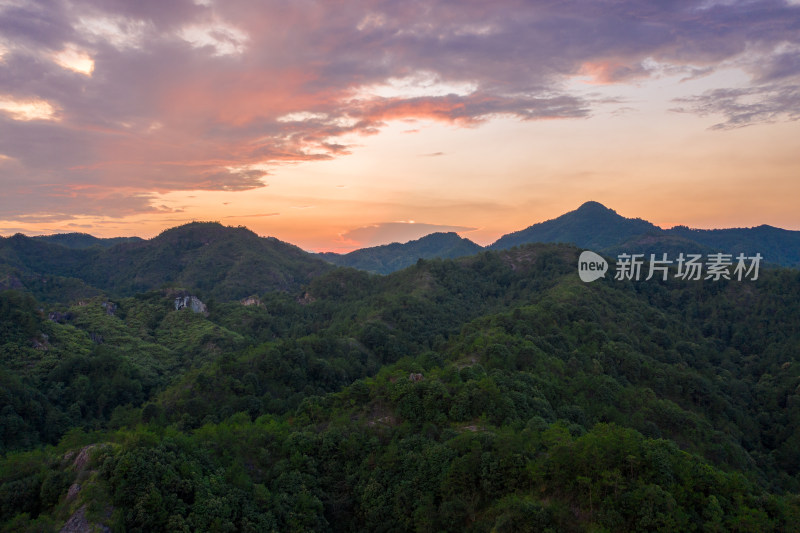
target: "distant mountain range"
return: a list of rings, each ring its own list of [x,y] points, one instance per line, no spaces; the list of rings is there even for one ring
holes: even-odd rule
[[[503,236],[494,243],[485,248],[454,234],[433,234],[405,244],[393,244],[358,250],[345,254],[319,254],[324,259],[341,266],[348,266],[385,274],[413,264],[418,258],[452,258],[474,254],[483,249],[502,250],[530,243],[567,243],[613,257],[620,253],[668,254],[671,258],[682,252],[703,254],[721,252],[737,255],[744,252],[748,257],[760,252],[766,263],[800,268],[800,231],[793,231],[762,225],[757,227],[707,230],[678,226],[665,230],[641,218],[626,218],[597,202],[589,201],[572,211],[558,217]]]
[[[764,225],[752,228],[702,230],[679,226],[664,230],[645,220],[627,218],[596,202],[587,202],[574,211],[502,237],[486,248],[453,233],[434,233],[414,241],[361,249],[345,254],[313,254],[271,237],[260,237],[246,228],[226,227],[218,223],[195,222],[167,230],[153,239],[125,238],[103,239],[80,233],[32,237],[20,234],[0,239],[0,289],[23,288],[33,293],[41,301],[69,299],[71,295],[89,295],[102,291],[120,296],[166,287],[185,287],[197,291],[206,298],[230,300],[272,291],[298,291],[316,277],[339,265],[386,275],[413,265],[420,259],[450,259],[475,255],[485,250],[503,250],[531,243],[567,243],[612,257],[621,253],[668,254],[672,259],[679,253],[700,253],[761,254],[765,263],[800,268],[800,231],[791,231]]]

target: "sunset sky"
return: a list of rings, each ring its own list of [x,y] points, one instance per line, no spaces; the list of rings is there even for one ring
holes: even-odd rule
[[[640,217],[666,228],[679,223],[701,228],[770,225],[800,230],[800,1],[641,1],[485,1],[37,0],[0,0],[0,235],[81,231],[104,237],[128,235],[152,237],[167,228],[197,219],[248,228],[315,251],[340,251],[418,237],[434,231],[454,231],[481,244],[597,200],[627,217]]]

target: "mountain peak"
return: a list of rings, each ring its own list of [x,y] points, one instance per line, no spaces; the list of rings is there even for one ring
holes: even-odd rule
[[[382,274],[387,274],[407,267],[416,263],[418,259],[445,258],[452,258],[475,255],[484,249],[479,245],[453,232],[435,232],[414,240],[403,243],[395,243],[368,248],[359,249],[344,255],[334,254],[327,254],[321,255],[328,261],[341,266],[347,266]]]
[[[244,227],[236,227],[226,226],[218,222],[206,222],[194,221],[189,223],[167,229],[153,239],[154,242],[168,242],[183,245],[205,245],[214,242],[229,242],[233,240],[246,240],[252,242],[258,240],[257,234]]]
[[[595,201],[588,201],[575,210],[553,219],[535,224],[523,230],[505,235],[489,247],[495,249],[505,249],[532,242],[563,242],[572,243],[580,247],[592,249],[601,249],[611,246],[631,237],[660,229],[648,222],[640,219],[629,219]]]
[[[582,204],[576,211],[580,212],[587,211],[597,211],[616,212],[609,208],[598,202],[590,200]]]
[[[409,243],[416,242],[422,242],[440,240],[448,240],[459,241],[463,239],[455,232],[435,232],[424,236],[414,241],[409,241]]]

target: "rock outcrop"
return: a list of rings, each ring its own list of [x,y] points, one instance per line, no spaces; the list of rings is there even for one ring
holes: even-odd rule
[[[175,310],[180,310],[185,308],[189,308],[194,312],[207,314],[208,312],[207,307],[200,299],[195,296],[189,295],[180,297],[176,297],[174,302]]]
[[[59,531],[65,533],[112,532],[111,528],[104,523],[109,521],[112,515],[113,507],[105,506],[100,522],[96,521],[97,517],[91,518],[87,516],[88,504],[81,501],[83,488],[96,482],[97,470],[89,470],[90,456],[94,450],[105,448],[107,444],[92,444],[83,447],[79,452],[69,451],[63,457],[62,467],[66,467],[71,461],[71,467],[77,471],[79,480],[71,484],[64,500],[71,503],[72,508],[78,507],[68,519]]]
[[[67,322],[73,318],[72,312],[64,312],[64,313],[57,311],[53,311],[48,313],[48,319],[53,322],[57,322],[62,323]]]
[[[83,533],[95,531],[99,531],[105,533],[111,533],[112,530],[107,526],[103,524],[93,524],[87,519],[86,514],[87,506],[85,505],[77,510],[67,521],[60,531],[60,533]]]
[[[245,298],[240,301],[243,306],[261,306],[263,305],[261,301],[258,297],[254,296],[250,296]]]

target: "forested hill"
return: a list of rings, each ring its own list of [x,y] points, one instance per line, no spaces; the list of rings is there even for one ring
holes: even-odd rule
[[[577,246],[594,250],[601,250],[618,244],[637,235],[661,231],[661,229],[649,222],[638,218],[634,219],[626,218],[597,202],[590,201],[583,204],[577,209],[554,219],[535,224],[523,230],[505,235],[491,245],[490,249],[506,249],[519,245],[535,242],[558,242],[571,243]]]
[[[61,234],[56,234],[37,236],[32,237],[33,239],[60,245],[70,248],[77,248],[81,249],[90,248],[95,246],[106,247],[110,247],[120,243],[141,241],[142,239],[138,237],[124,237],[100,238],[84,233],[65,233]]]
[[[119,296],[125,296],[166,286],[187,287],[200,292],[207,297],[229,300],[273,290],[294,291],[318,275],[331,269],[331,265],[294,246],[272,238],[263,238],[243,227],[226,227],[216,223],[195,222],[167,230],[153,239],[127,242],[104,248],[97,246],[85,249],[69,248],[37,239],[18,235],[0,240],[0,287],[27,286],[45,300],[56,300],[71,295],[79,295],[88,285]]]
[[[431,259],[382,277],[351,269],[331,269],[286,292],[251,288],[246,302],[210,299],[204,312],[175,308],[176,289],[165,288],[117,295],[93,286],[94,296],[42,303],[22,288],[0,292],[0,520],[8,531],[58,531],[65,523],[106,526],[122,531],[654,531],[791,531],[800,517],[800,272],[787,269],[764,270],[756,281],[579,281],[576,269],[579,248],[540,243],[453,260]],[[195,226],[159,237],[180,256],[215,245],[215,227]]]
[[[694,229],[683,226],[676,226],[665,231],[668,235],[676,236],[696,242],[702,245],[735,254],[744,253],[749,255],[757,251],[763,255],[771,263],[795,267],[800,267],[800,231],[787,230],[767,225],[761,225],[753,228],[707,229]]]
[[[340,266],[347,266],[381,274],[387,274],[407,267],[416,263],[419,258],[426,259],[436,258],[449,259],[474,255],[483,250],[481,246],[452,232],[446,233],[433,233],[420,239],[407,242],[403,244],[397,243],[361,249],[346,254],[326,253],[318,254],[321,258]]]

